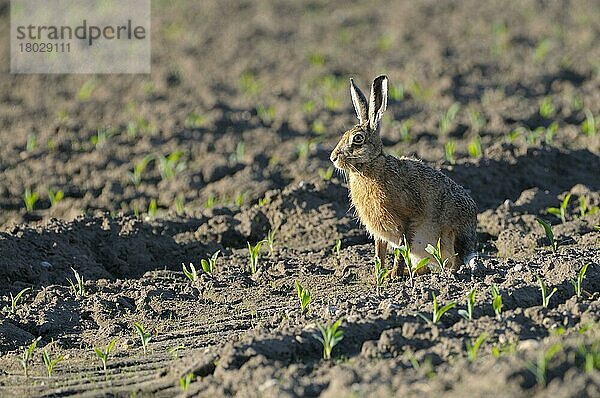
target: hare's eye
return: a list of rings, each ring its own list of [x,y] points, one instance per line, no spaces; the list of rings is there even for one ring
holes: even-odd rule
[[[352,138],[352,144],[356,145],[360,145],[364,143],[364,135],[361,133],[356,133]]]

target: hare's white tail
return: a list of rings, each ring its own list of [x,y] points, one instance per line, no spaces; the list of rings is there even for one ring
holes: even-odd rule
[[[476,264],[479,258],[479,256],[477,252],[471,252],[464,257],[464,264],[473,268]]]

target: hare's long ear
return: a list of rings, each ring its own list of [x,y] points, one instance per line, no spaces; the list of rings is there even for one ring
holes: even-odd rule
[[[371,90],[369,106],[369,125],[371,130],[374,131],[378,130],[383,113],[386,109],[387,105],[388,83],[388,78],[384,75],[380,75],[374,79]]]
[[[350,82],[350,89],[352,102],[355,109],[356,114],[360,124],[366,123],[368,119],[368,106],[367,101],[364,95],[355,83],[351,77]]]

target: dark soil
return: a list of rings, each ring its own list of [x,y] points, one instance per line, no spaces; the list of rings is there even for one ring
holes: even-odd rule
[[[588,1],[554,2],[421,1],[417,2],[221,1],[153,2],[153,73],[145,76],[33,75],[0,74],[0,396],[328,396],[507,396],[600,397],[600,210],[600,134],[584,127],[591,114],[600,128],[600,3]],[[371,78],[386,72],[393,87],[381,133],[388,153],[417,156],[434,165],[469,190],[479,207],[478,230],[483,266],[475,272],[430,273],[416,277],[414,285],[404,280],[385,281],[378,294],[373,281],[373,244],[350,210],[344,177],[330,170],[329,153],[343,132],[355,123],[347,82],[353,76],[366,92]],[[317,325],[332,323],[342,317],[343,340],[333,349],[333,360],[323,360]],[[264,244],[256,275],[249,273],[247,244],[263,240],[269,231],[276,231],[273,252]],[[194,284],[185,278],[181,264],[199,264],[217,250],[221,252],[213,276],[200,271]],[[433,292],[441,304],[459,302],[435,324],[426,323],[417,313],[431,317]],[[313,291],[308,313],[301,314],[294,281]],[[102,347],[117,339],[105,374],[93,348]],[[39,335],[39,340],[26,378],[20,360],[24,350]],[[550,222],[560,247],[553,252],[536,217]],[[581,297],[576,297],[571,281],[584,264],[589,264]],[[460,317],[470,290],[478,289],[472,321]],[[440,119],[455,101],[462,106],[446,130],[438,128]],[[44,349],[53,357],[65,356],[49,378],[42,360]],[[84,278],[85,296],[75,296],[66,279],[75,280],[74,269]],[[138,321],[152,336],[145,353],[133,328]],[[544,309],[537,277],[556,290]],[[9,7],[0,2],[0,34],[8,35]],[[468,359],[466,344],[486,335],[475,360]],[[546,209],[557,206],[570,193],[564,222]],[[491,305],[494,284],[504,300],[501,314],[496,316]],[[32,211],[25,210],[25,191],[40,195]],[[64,191],[64,198],[52,206],[47,189]],[[147,156],[151,159],[136,181],[132,171]],[[195,377],[184,394],[179,380],[190,373]],[[11,297],[27,287],[20,303],[11,311]],[[0,48],[0,58],[9,60],[7,43]],[[479,136],[483,153],[472,150]],[[454,161],[444,150],[454,144]],[[339,255],[332,247],[341,240]]]

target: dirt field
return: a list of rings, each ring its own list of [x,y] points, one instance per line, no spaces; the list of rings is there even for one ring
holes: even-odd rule
[[[153,1],[151,76],[9,75],[6,61],[0,81],[0,396],[320,396],[505,396],[600,397],[600,129],[600,3],[593,1],[436,2],[226,1]],[[385,281],[378,292],[373,279],[373,244],[350,210],[344,177],[332,169],[329,154],[344,130],[356,123],[348,88],[350,76],[367,92],[371,79],[382,72],[388,74],[392,88],[381,134],[388,154],[416,156],[438,168],[469,190],[479,207],[478,230],[483,266],[478,272],[428,273],[410,281]],[[317,324],[329,325],[342,317],[343,340],[333,348],[332,360],[324,360]],[[272,252],[264,243],[256,274],[249,273],[247,244],[262,241],[271,230],[276,232]],[[458,302],[433,325],[416,314],[431,318],[433,292],[440,304]],[[301,314],[295,280],[313,292],[307,314]],[[21,360],[25,347],[40,336],[26,378]],[[93,347],[102,349],[116,338],[105,373]],[[553,251],[536,216],[550,222],[559,247]],[[474,287],[477,291],[472,321],[459,315]],[[199,262],[220,250],[213,276],[202,272]],[[9,2],[1,1],[0,34],[8,36]],[[49,378],[41,355],[45,349],[52,359],[64,356]],[[74,269],[84,278],[84,294],[75,295],[66,279],[75,280]],[[182,272],[182,263],[196,265],[200,275],[193,285]],[[589,263],[579,298],[570,281]],[[555,291],[544,308],[537,276]],[[492,286],[496,286],[504,304],[498,316],[492,306]],[[133,326],[137,321],[151,337],[145,350]],[[569,193],[563,220],[547,210],[559,206]],[[28,287],[12,311],[10,298]],[[482,337],[478,353],[465,347]],[[10,59],[6,39],[0,59]],[[188,374],[192,379],[186,389],[181,384]]]

